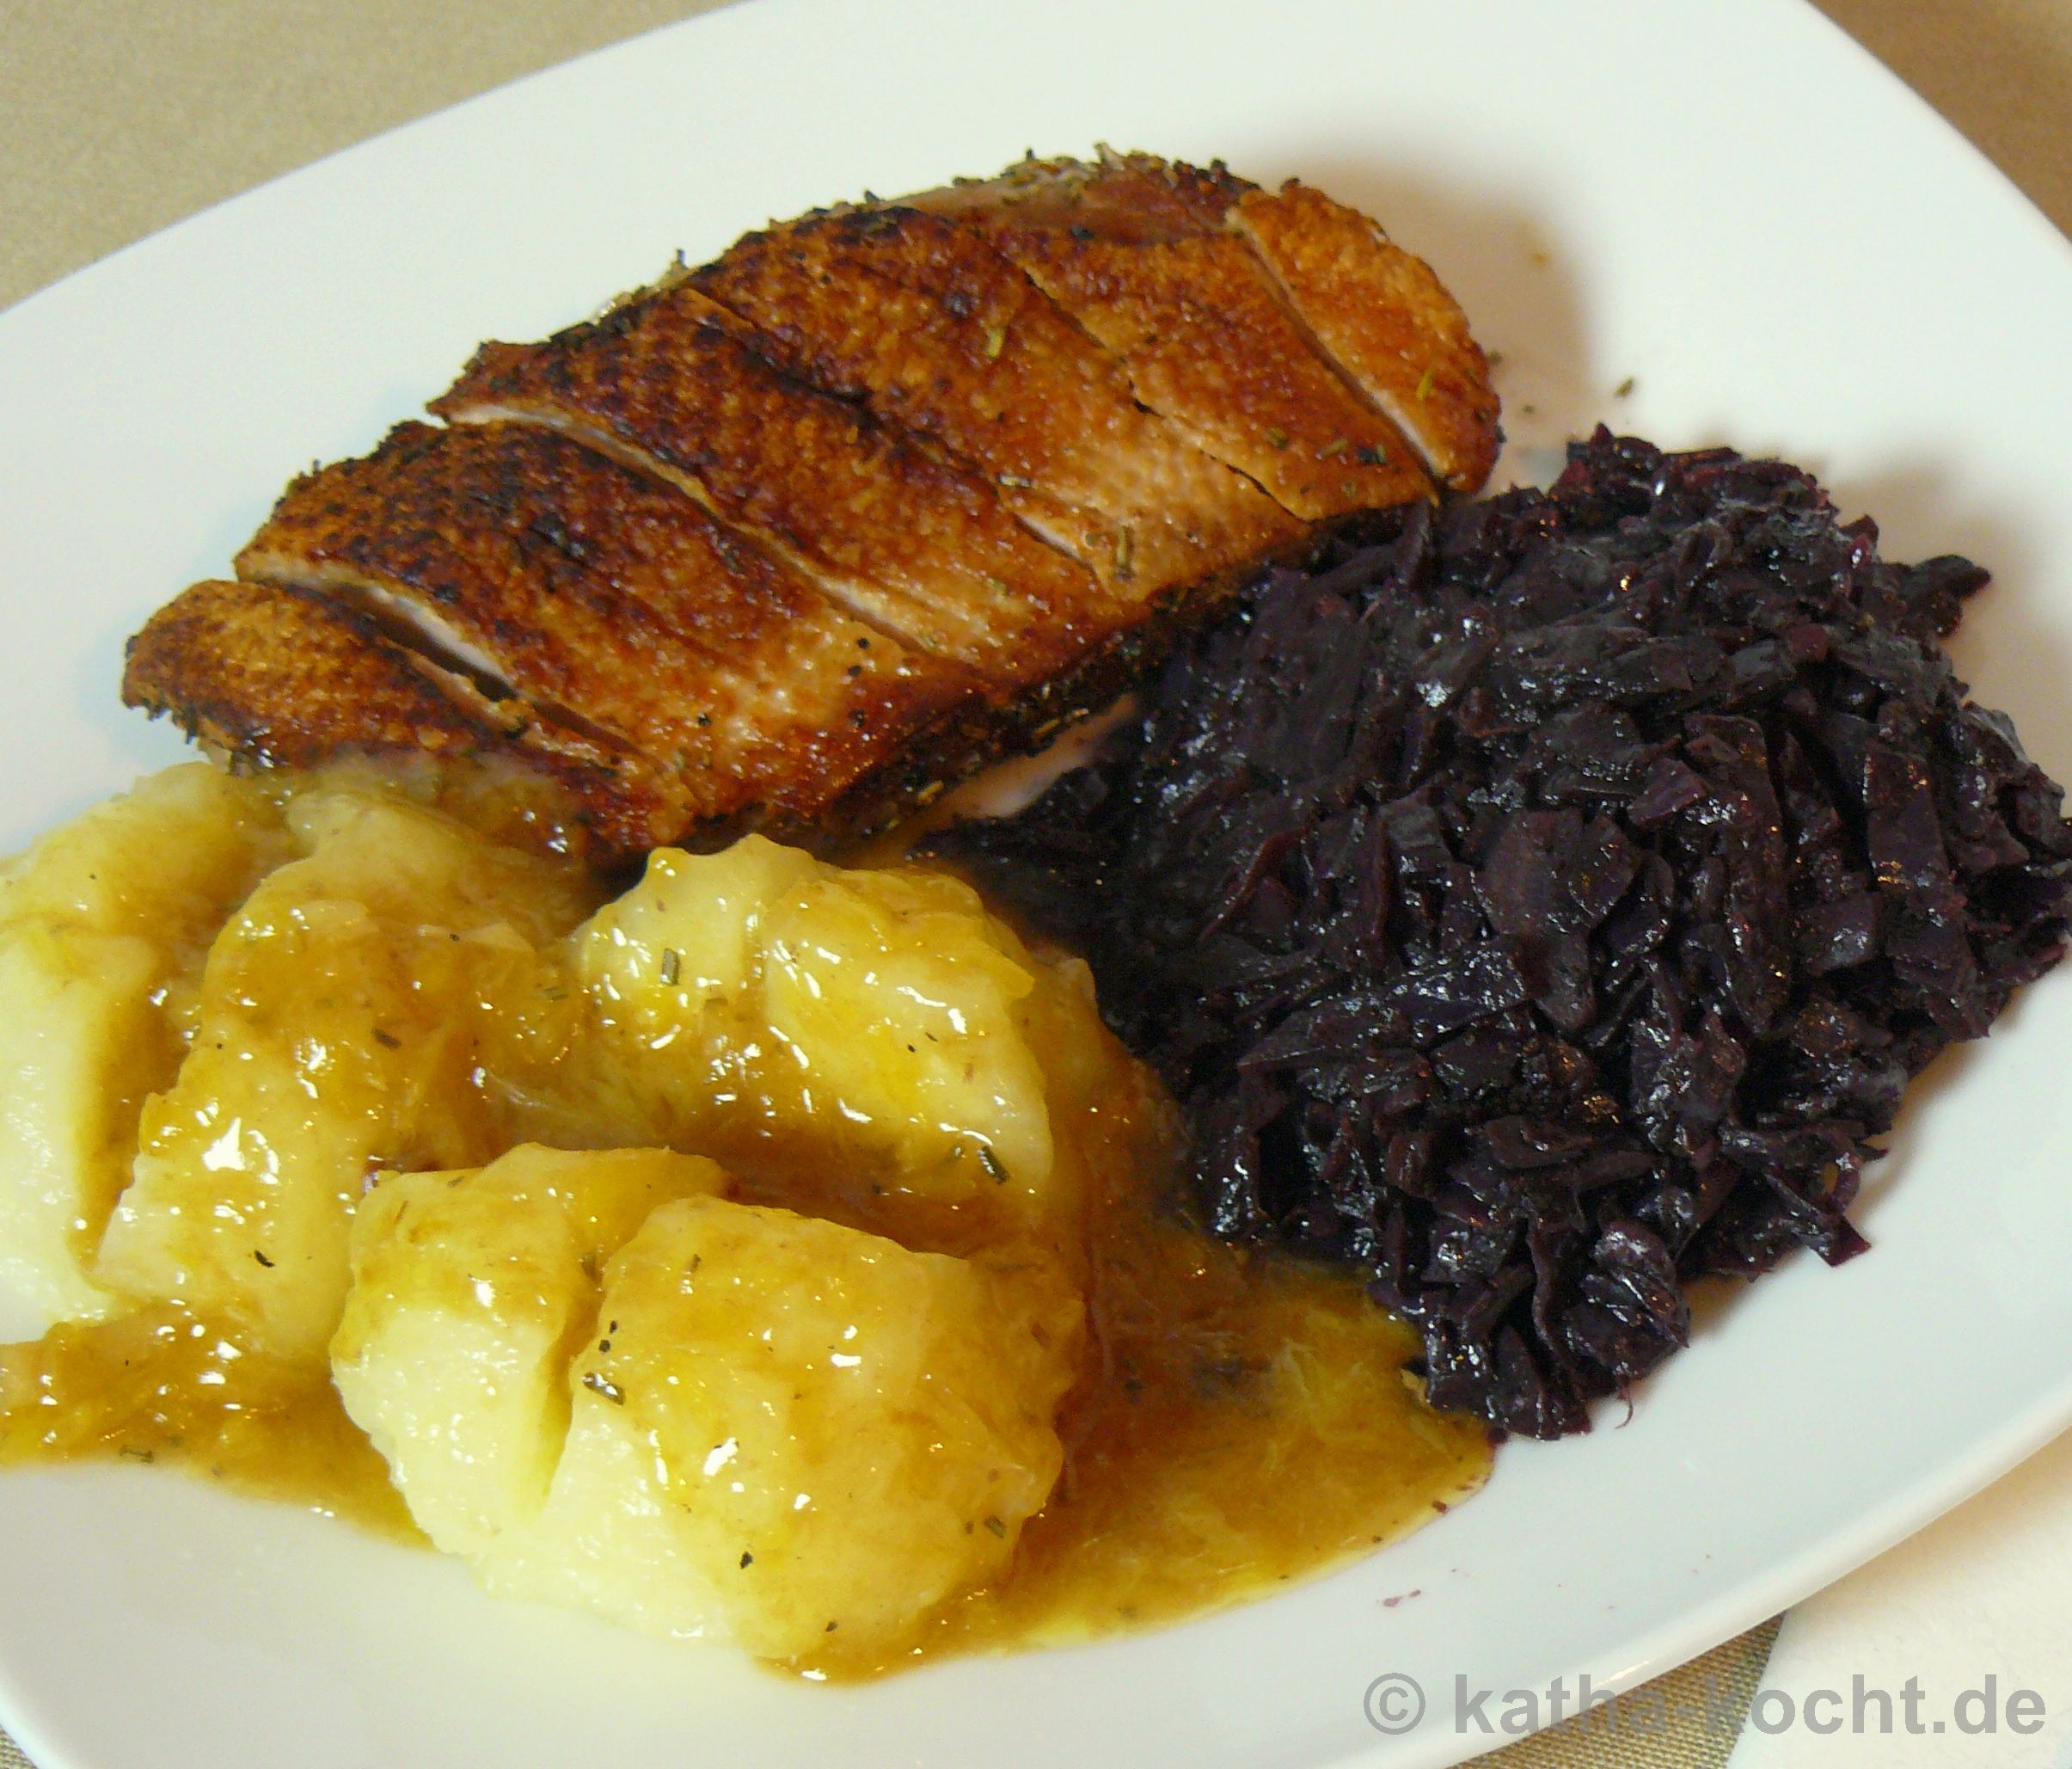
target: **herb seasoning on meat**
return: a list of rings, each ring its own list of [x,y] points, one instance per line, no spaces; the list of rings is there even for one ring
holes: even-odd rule
[[[2056,962],[2065,931],[2072,843],[2057,787],[2027,760],[2006,716],[1971,705],[1940,645],[1985,573],[1953,556],[1906,568],[1880,561],[1869,521],[1844,525],[1806,474],[1721,449],[1676,456],[1599,429],[1550,490],[1378,518],[1305,572],[1274,570],[1165,670],[1144,718],[1015,819],[966,826],[937,842],[1039,925],[1087,953],[1116,1029],[1159,1066],[1186,1109],[1201,1205],[1218,1235],[1284,1241],[1363,1268],[1376,1297],[1419,1327],[1430,1399],[1536,1437],[1587,1428],[1586,1402],[1623,1389],[1687,1340],[1686,1282],[1710,1273],[1760,1274],[1797,1244],[1837,1263],[1865,1245],[1844,1214],[1910,1078],[1951,1041],[1983,1035],[2014,990]]]

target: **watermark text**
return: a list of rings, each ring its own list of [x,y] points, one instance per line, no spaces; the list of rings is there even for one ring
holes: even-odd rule
[[[1895,1688],[1881,1686],[1856,1674],[1847,1689],[1822,1687],[1799,1692],[1760,1686],[1744,1707],[1735,1691],[1716,1675],[1703,1678],[1695,1700],[1653,1683],[1616,1698],[1594,1686],[1587,1674],[1529,1688],[1496,1689],[1456,1674],[1450,1689],[1431,1691],[1406,1674],[1390,1672],[1376,1678],[1365,1689],[1363,1705],[1368,1721],[1378,1732],[1398,1736],[1425,1724],[1447,1724],[1458,1735],[1516,1738],[1554,1727],[1642,1736],[1659,1736],[1695,1727],[1711,1735],[1734,1736],[1745,1727],[1769,1735],[1799,1729],[1817,1735],[2034,1735],[2046,1723],[2043,1696],[2030,1688],[2005,1686],[1995,1673],[1943,1698],[1910,1676]]]

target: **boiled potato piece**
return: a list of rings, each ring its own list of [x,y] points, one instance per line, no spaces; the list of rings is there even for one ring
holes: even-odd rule
[[[1051,1176],[1053,1153],[1043,1071],[1024,1035],[1018,1011],[1038,982],[1032,961],[966,885],[940,874],[830,871],[775,905],[765,923],[764,1002],[771,1029],[798,1057],[810,1084],[832,1090],[835,1110],[900,1146],[909,1170],[922,1175],[948,1165],[963,1185],[993,1183],[1035,1195]]]
[[[1045,1502],[1063,1461],[1052,1416],[1076,1361],[1080,1304],[1070,1286],[1004,1280],[972,1263],[788,1212],[702,1197],[664,1205],[609,1265],[597,1337],[585,1342],[569,1373],[573,1423],[547,1503],[528,1530],[506,1533],[475,1563],[492,1592],[579,1606],[650,1632],[721,1639],[774,1659],[811,1653],[838,1629],[847,1647],[895,1643],[940,1601],[1004,1569],[1025,1520]]]
[[[208,942],[263,870],[285,853],[288,841],[275,803],[255,785],[199,764],[169,770],[52,832],[0,873],[0,1281],[48,1320],[98,1318],[115,1305],[89,1269],[102,1229],[127,1176],[144,1097],[170,1084],[180,1062],[195,983]]]
[[[669,1139],[699,1146],[716,1137],[721,1159],[747,1159],[751,1133],[779,1142],[806,1130],[848,1149],[878,1155],[887,1168],[880,1187],[948,1204],[981,1195],[1030,1214],[1069,1213],[1073,1184],[1058,1172],[1045,1071],[1031,1045],[1031,1028],[1072,1019],[1094,1049],[1106,1039],[1082,984],[1032,955],[960,881],[919,871],[843,870],[754,836],[715,856],[658,851],[641,882],[577,935],[575,967],[593,994],[616,1065],[660,1101],[653,1118],[676,1122]]]
[[[171,951],[208,942],[263,867],[285,857],[290,851],[274,795],[250,778],[231,776],[203,762],[166,769],[49,833],[0,870],[0,929],[25,923],[106,934],[148,936]]]
[[[193,1047],[171,1088],[146,1106],[133,1179],[102,1239],[98,1275],[104,1283],[140,1299],[177,1301],[241,1334],[254,1350],[321,1362],[346,1299],[350,1216],[371,1172],[387,1167],[455,1169],[481,1164],[520,1139],[500,1072],[526,1006],[538,997],[543,945],[559,938],[592,906],[591,888],[574,869],[487,843],[439,814],[362,790],[310,792],[290,808],[290,825],[309,853],[267,876],[218,938],[204,971]]]
[[[578,1343],[593,1330],[603,1267],[661,1202],[721,1190],[726,1176],[709,1160],[643,1149],[579,1154],[524,1146],[477,1171],[387,1174],[360,1205],[351,1232],[352,1287],[331,1351],[334,1380],[346,1409],[382,1454],[416,1522],[439,1549],[472,1556],[489,1549],[501,1533],[528,1522],[544,1501],[569,1423],[567,1370]]]
[[[0,931],[0,1281],[48,1322],[101,1318],[115,1300],[88,1275],[95,1244],[126,1177],[144,1096],[176,1069],[181,1047],[151,998],[162,976],[158,952],[146,938],[70,933],[32,925]]]
[[[579,937],[585,979],[595,993],[634,1033],[664,1037],[703,1006],[753,991],[761,968],[763,917],[824,869],[810,855],[751,835],[714,854],[696,855],[665,848],[652,853],[639,886],[603,910]]]

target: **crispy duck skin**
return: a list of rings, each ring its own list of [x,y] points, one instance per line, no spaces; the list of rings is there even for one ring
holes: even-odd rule
[[[1298,460],[1335,440],[1331,420],[1342,408],[1320,387],[1318,372],[1332,374],[1381,430],[1356,442],[1387,455],[1389,438],[1406,439],[1426,467],[1455,491],[1474,491],[1487,478],[1499,445],[1497,397],[1462,310],[1425,263],[1393,243],[1370,218],[1295,180],[1270,193],[1227,172],[1104,150],[1098,163],[1027,159],[993,180],[967,181],[900,200],[974,225],[1129,365],[1139,399],[1200,430],[1204,445],[1251,473],[1278,497],[1286,485],[1311,501],[1330,498],[1328,481],[1305,494],[1288,470],[1262,471],[1226,451],[1225,432],[1242,439],[1249,408]],[[1352,480],[1340,508],[1403,500],[1387,487]]]
[[[452,656],[564,720],[596,728],[656,766],[684,773],[703,818],[733,817],[765,803],[804,819],[822,814],[919,729],[973,697],[978,684],[962,666],[917,655],[854,618],[668,484],[627,468],[553,431],[508,423],[447,428],[402,424],[371,455],[298,478],[236,562],[240,574],[367,602],[423,633],[432,654]]]
[[[1373,219],[1294,180],[1276,193],[1250,191],[1236,202],[1229,219],[1274,274],[1291,309],[1315,341],[1417,445],[1431,470],[1456,492],[1473,492],[1487,481],[1500,446],[1497,399],[1484,353],[1471,335],[1465,314],[1427,264],[1390,242]]]
[[[690,279],[696,288],[780,342],[801,372],[901,427],[926,438],[988,478],[1009,507],[1134,600],[1249,563],[1300,533],[1299,525],[1248,481],[1193,445],[1182,433],[1135,400],[1124,365],[972,229],[911,207],[892,205],[825,213],[746,237]],[[1053,513],[1060,505],[1080,517],[1061,533]]]
[[[553,427],[673,482],[723,521],[755,538],[869,624],[921,652],[966,664],[990,683],[1035,679],[1068,664],[1112,618],[1106,593],[1094,576],[1016,523],[981,480],[929,454],[912,439],[777,367],[767,341],[680,281],[644,291],[597,322],[572,328],[536,346],[486,345],[432,411],[457,423],[510,419]]]
[[[1223,170],[1105,153],[1097,163],[1030,161],[996,178],[776,224],[536,345],[486,344],[432,410],[445,425],[403,424],[373,454],[298,478],[236,563],[241,581],[195,585],[132,641],[123,694],[236,759],[303,768],[343,752],[499,756],[556,787],[607,863],[669,841],[713,845],[749,826],[824,844],[867,832],[1002,754],[1028,749],[1112,699],[1260,564],[1303,555],[1338,520],[1481,483],[1500,439],[1486,366],[1450,296],[1367,218],[1297,183],[1267,193]]]
[[[1189,436],[1204,451],[1246,474],[1293,516],[1311,522],[1430,495],[1430,478],[1400,430],[1311,347],[1264,263],[1223,219],[1249,187],[1229,176],[1135,157],[1111,157],[1094,167],[1075,162],[1027,162],[997,179],[963,183],[904,200],[975,230],[1124,365],[1136,397]]]
[[[578,808],[602,855],[635,854],[668,840],[696,816],[678,782],[578,732],[558,727],[521,702],[493,697],[462,673],[445,669],[389,637],[376,617],[320,594],[273,585],[211,580],[195,585],[160,611],[128,642],[123,685],[125,703],[173,719],[197,741],[238,762],[265,767],[310,769],[343,756],[402,754],[450,760],[489,755],[506,758],[561,790]]]

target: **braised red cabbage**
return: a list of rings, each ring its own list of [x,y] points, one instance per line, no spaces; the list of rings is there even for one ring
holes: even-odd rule
[[[1186,1109],[1202,1214],[1219,1236],[1288,1243],[1364,1270],[1377,1299],[1419,1325],[1430,1399],[1535,1437],[1586,1428],[1590,1399],[1622,1391],[1687,1340],[1689,1281],[1707,1274],[1759,1274],[1801,1245],[1836,1263],[1864,1247],[1845,1212],[1911,1077],[1951,1041],[1983,1035],[2013,991],[2056,962],[2065,933],[2072,842],[2057,788],[2026,759],[2006,716],[1970,704],[1940,645],[1986,574],[1954,556],[1907,568],[1881,561],[1869,521],[1844,525],[1808,475],[1721,449],[1674,456],[1600,429],[1550,489],[1386,516],[1304,571],[1272,571],[1163,671],[1143,718],[1016,818],[962,826],[936,845],[1041,927],[1088,955],[1117,1032],[1159,1067]]]

